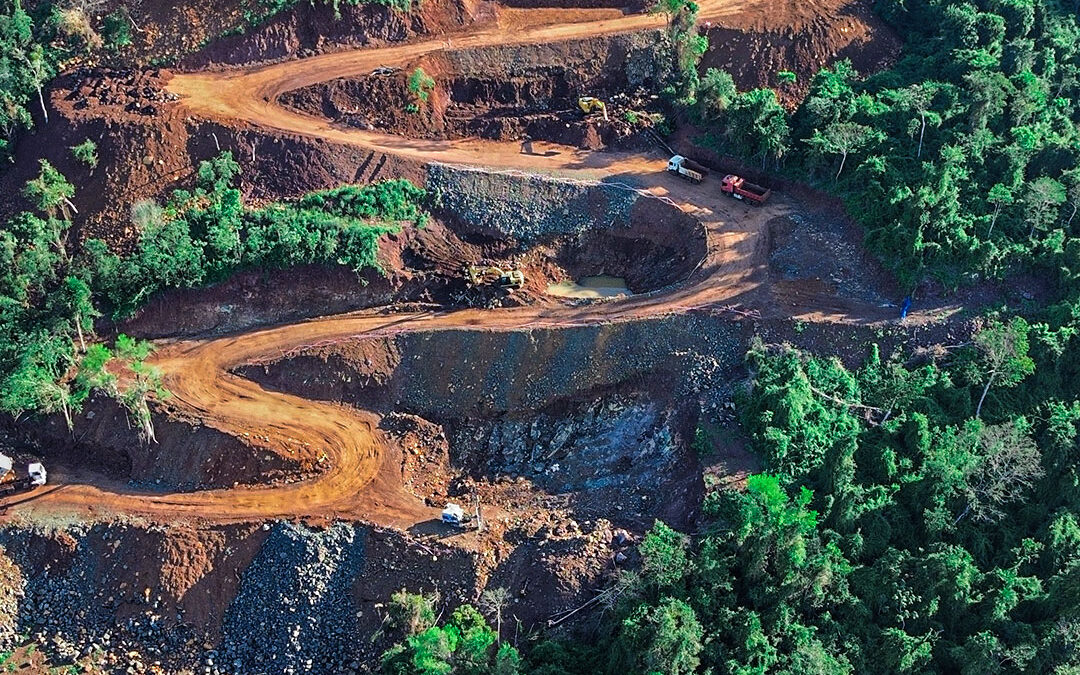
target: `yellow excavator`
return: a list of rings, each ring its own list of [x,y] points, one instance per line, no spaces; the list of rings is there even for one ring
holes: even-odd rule
[[[579,108],[586,114],[597,112],[603,113],[604,120],[608,122],[608,117],[607,108],[605,102],[597,98],[589,96],[585,96],[578,99]]]
[[[469,286],[473,287],[490,283],[494,283],[504,288],[513,289],[521,289],[525,284],[525,278],[523,272],[518,269],[505,270],[499,267],[482,265],[466,265],[463,270],[463,274]]]

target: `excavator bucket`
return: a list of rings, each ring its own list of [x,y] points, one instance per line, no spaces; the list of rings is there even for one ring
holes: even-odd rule
[[[597,98],[589,96],[578,98],[578,104],[580,109],[587,114],[594,112],[602,112],[605,120],[608,120],[606,105],[603,101]]]

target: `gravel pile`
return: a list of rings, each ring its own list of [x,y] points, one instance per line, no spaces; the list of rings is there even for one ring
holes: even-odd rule
[[[795,212],[771,223],[774,248],[770,255],[770,266],[787,281],[821,280],[835,287],[840,295],[867,302],[879,303],[886,300],[877,291],[872,272],[876,271],[877,263],[868,259],[861,245],[861,239],[852,237],[852,228],[839,218],[820,213],[805,213]]]
[[[19,604],[24,594],[24,581],[20,570],[6,554],[3,548],[0,548],[0,652],[11,650],[15,645],[18,631],[17,627],[18,611]]]
[[[0,544],[6,548],[15,564],[24,569],[36,570],[34,559],[42,553],[40,547],[58,546],[62,550],[56,563],[27,576],[17,612],[17,631],[28,635],[59,663],[92,657],[103,673],[149,673],[153,666],[175,667],[181,663],[194,661],[193,652],[203,641],[193,627],[181,625],[167,626],[157,601],[146,600],[145,609],[131,608],[125,620],[116,620],[115,611],[124,600],[100,582],[108,562],[92,549],[92,543],[116,539],[109,526],[74,524],[58,532],[10,528],[0,531]]]
[[[480,233],[496,237],[512,237],[525,246],[547,237],[579,234],[592,230],[603,230],[617,225],[628,226],[632,206],[639,197],[637,193],[610,186],[585,186],[532,176],[506,175],[464,170],[433,164],[428,169],[427,188],[439,196],[439,206],[470,225]]]
[[[351,593],[352,584],[364,568],[364,531],[351,525],[336,524],[325,530],[313,530],[301,525],[280,523],[275,525],[257,557],[243,574],[240,589],[225,617],[224,636],[220,653],[207,656],[206,668],[223,667],[225,672],[248,675],[260,673],[290,675],[298,673],[354,673],[360,669],[356,606]]]

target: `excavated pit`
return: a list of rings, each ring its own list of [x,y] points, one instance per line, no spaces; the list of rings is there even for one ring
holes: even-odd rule
[[[644,196],[615,179],[589,186],[552,180],[539,176],[514,176],[455,169],[433,164],[428,171],[426,187],[439,196],[437,212],[461,237],[502,241],[521,252],[544,246],[550,259],[561,269],[554,281],[601,275],[623,278],[631,292],[644,293],[684,281],[708,254],[708,240],[701,222],[666,202]]]

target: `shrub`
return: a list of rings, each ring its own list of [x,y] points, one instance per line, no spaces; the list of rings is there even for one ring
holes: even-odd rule
[[[92,139],[87,139],[82,143],[71,147],[72,154],[76,160],[86,165],[92,169],[97,167],[99,160],[97,152],[97,145]]]
[[[103,22],[102,32],[105,43],[114,49],[128,46],[132,44],[130,19],[129,18],[129,13],[126,7],[122,7],[106,16]]]
[[[435,85],[434,79],[427,75],[421,67],[417,67],[409,77],[407,85],[408,89],[416,98],[420,102],[427,103]]]

